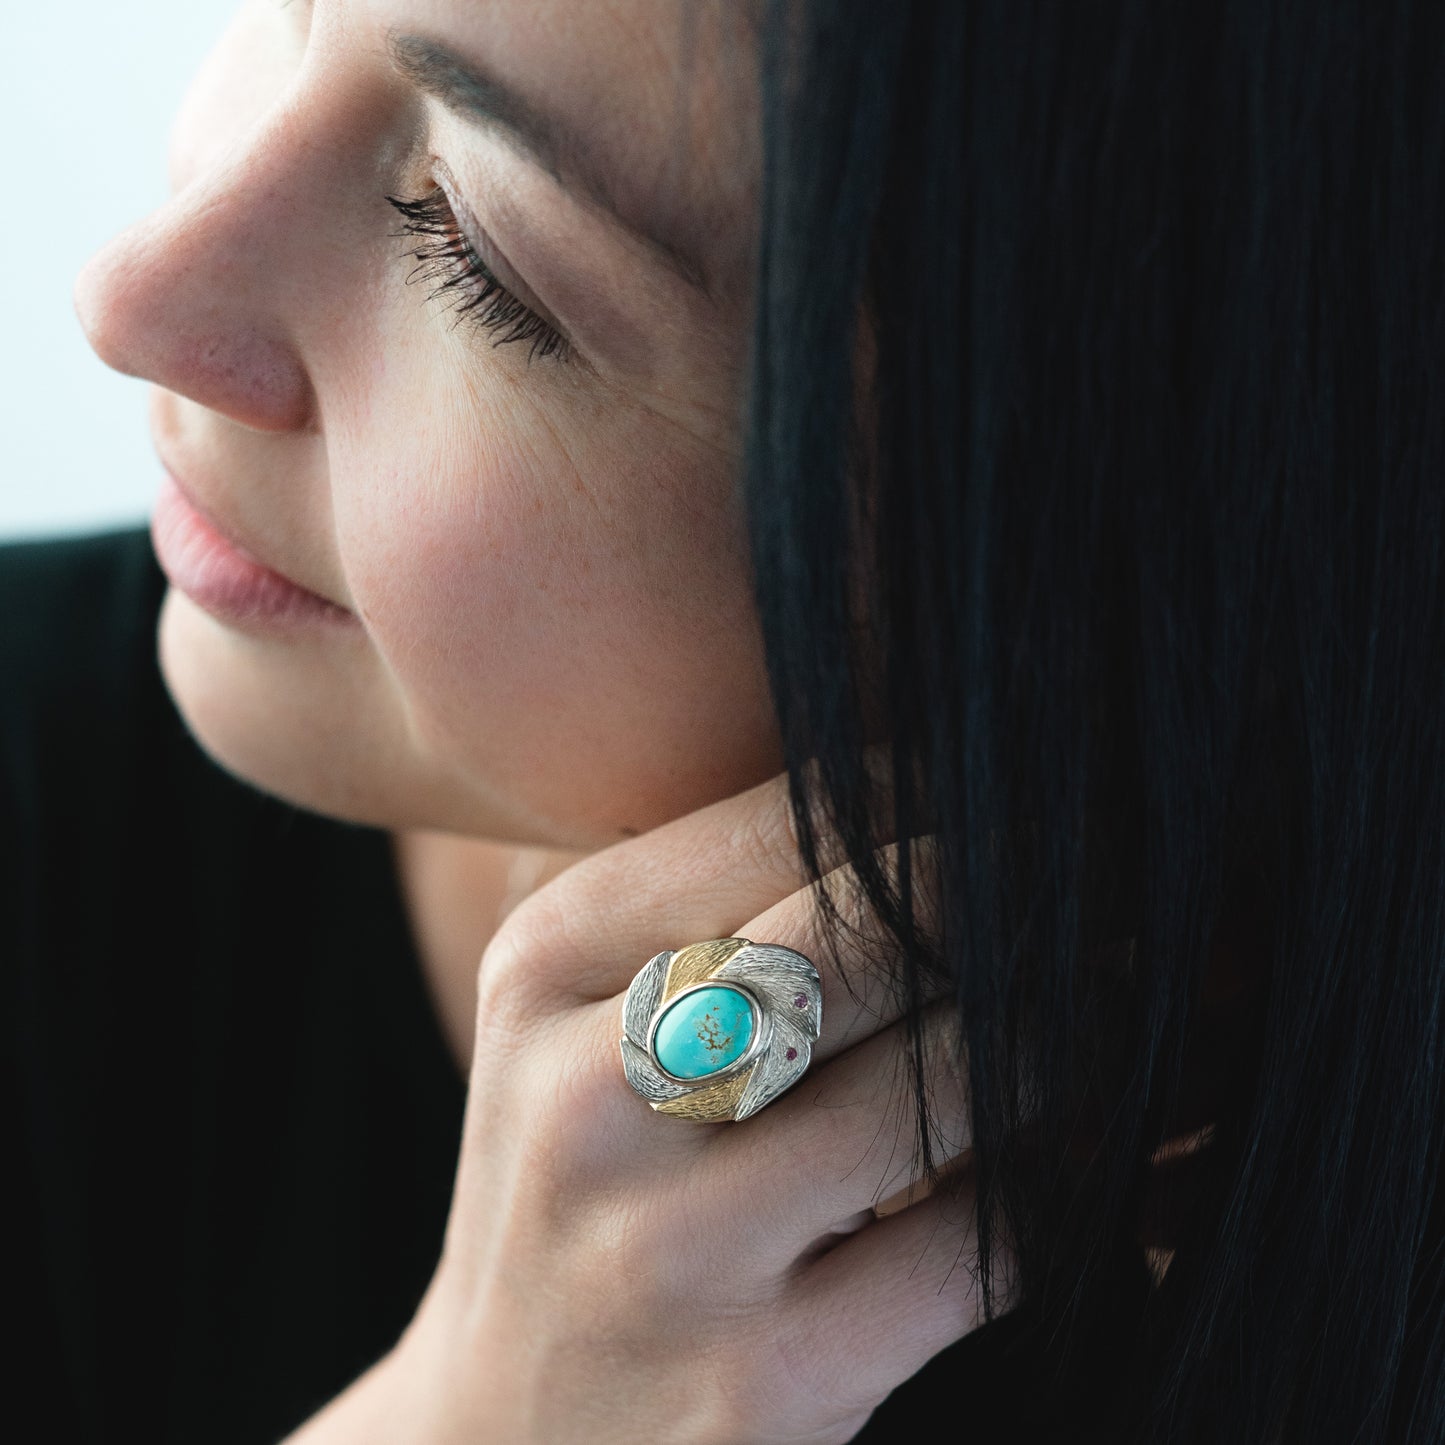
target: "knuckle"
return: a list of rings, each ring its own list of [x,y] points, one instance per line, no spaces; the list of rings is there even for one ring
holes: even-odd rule
[[[478,1019],[490,1028],[511,1032],[532,1012],[525,1003],[524,995],[533,972],[529,966],[532,955],[531,942],[521,930],[504,929],[498,932],[484,948],[477,975],[477,997]]]
[[[543,888],[513,908],[484,949],[478,972],[478,997],[499,1008],[506,1017],[518,1010],[531,1017],[546,1011],[563,995],[570,968],[575,971],[578,945],[569,921],[572,911],[564,906],[564,901]]]
[[[758,874],[770,875],[778,871],[780,864],[795,865],[800,857],[799,842],[784,777],[780,784],[767,785],[756,790],[752,804],[736,822],[732,840],[733,851],[743,866]]]

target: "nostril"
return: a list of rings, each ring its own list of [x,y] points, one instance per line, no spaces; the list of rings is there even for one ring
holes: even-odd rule
[[[166,206],[113,239],[85,263],[72,284],[72,304],[89,345],[104,364],[121,374],[143,378],[183,395],[251,429],[271,432],[290,431],[314,425],[316,410],[310,380],[285,323],[270,305],[263,278],[243,273],[221,243],[235,244],[236,237],[212,233]],[[228,285],[215,285],[218,274],[227,277]],[[207,247],[204,261],[196,247]]]

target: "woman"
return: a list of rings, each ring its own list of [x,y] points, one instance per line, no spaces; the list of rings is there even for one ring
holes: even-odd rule
[[[63,1438],[108,1438],[145,1410],[149,1434],[179,1439],[844,1441],[895,1440],[944,1418],[976,1439],[1428,1441],[1445,1431],[1440,1193],[1445,683],[1439,377],[1440,17],[1434,7],[1057,7],[893,5],[250,0],[196,82],[173,136],[173,199],[87,265],[76,307],[102,359],[154,383],[151,423],[167,477],[145,534],[6,547],[6,916],[15,919],[12,1051],[23,1139],[29,1377]],[[721,988],[743,939],[788,950],[801,1024],[770,994],[717,1036],[729,1063],[668,1070],[662,1031],[679,989]]]

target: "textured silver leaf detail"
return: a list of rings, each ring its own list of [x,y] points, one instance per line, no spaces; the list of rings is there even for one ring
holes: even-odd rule
[[[674,955],[674,950],[664,950],[653,957],[649,962],[634,978],[627,992],[624,1004],[623,1017],[624,1034],[645,1054],[649,1025],[660,1000],[665,985],[668,967]]]
[[[688,1087],[666,1078],[655,1066],[646,1052],[625,1036],[620,1041],[625,1075],[633,1088],[647,1100],[659,1102],[677,1098],[691,1091]]]
[[[776,1020],[787,1019],[811,1041],[819,1036],[821,1021],[821,980],[814,966],[802,955],[778,945],[750,943],[732,956],[716,974],[719,979],[731,977],[748,984],[760,994]],[[800,1009],[796,1001],[801,996],[806,1001]]]
[[[734,1114],[734,1119],[740,1122],[796,1084],[810,1065],[811,1042],[787,1021],[774,1017],[773,1033],[769,1048],[756,1064],[752,1075]],[[790,1049],[795,1050],[795,1057],[790,1060],[787,1056]]]

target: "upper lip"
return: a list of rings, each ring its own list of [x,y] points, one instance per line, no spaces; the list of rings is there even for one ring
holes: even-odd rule
[[[343,610],[347,610],[344,605],[310,588],[264,558],[233,525],[218,515],[215,510],[198,496],[182,472],[173,466],[158,436],[152,436],[155,448],[162,465],[186,500],[210,525],[213,529],[241,554],[300,590]]]

